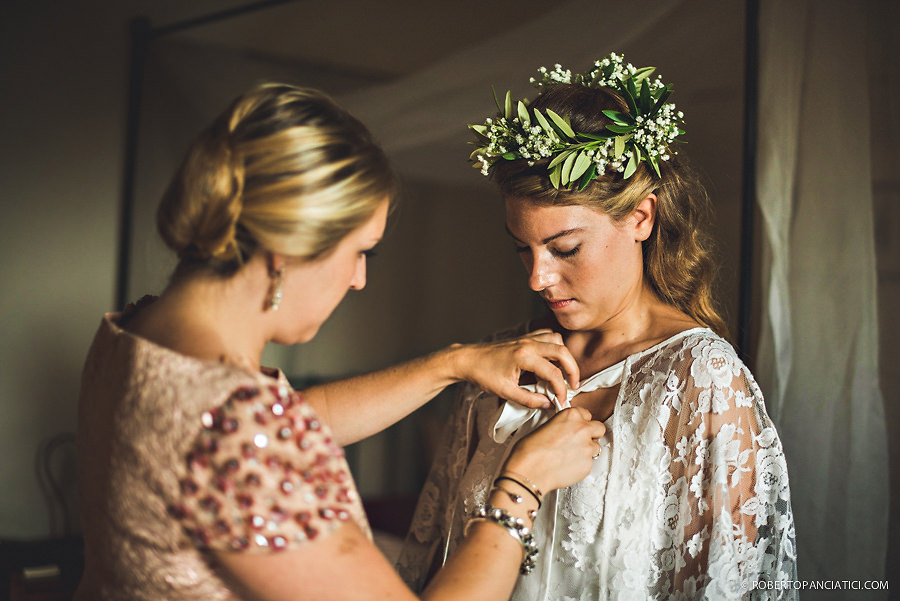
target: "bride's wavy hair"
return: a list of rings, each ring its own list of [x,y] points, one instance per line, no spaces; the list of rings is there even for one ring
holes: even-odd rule
[[[260,84],[241,96],[195,140],[164,195],[157,213],[157,228],[165,243],[179,255],[180,263],[175,275],[200,268],[225,276],[235,273],[259,248],[308,261],[327,255],[345,236],[368,221],[385,199],[394,200],[397,181],[386,156],[363,125],[321,91],[282,84]]]
[[[706,231],[710,216],[710,204],[706,190],[686,161],[677,154],[666,161],[659,161],[660,178],[645,161],[640,163],[635,173],[627,179],[617,172],[609,172],[596,178],[582,191],[555,188],[550,181],[547,168],[549,157],[529,165],[527,160],[498,161],[491,167],[490,174],[505,198],[517,198],[543,205],[579,205],[601,211],[617,222],[625,218],[652,192],[658,199],[653,233],[642,243],[644,276],[652,291],[664,302],[677,308],[720,335],[728,337],[727,326],[717,310],[712,293],[716,270],[711,254],[712,242]],[[626,101],[612,90],[567,84],[547,85],[529,106],[545,111],[549,109],[569,119],[574,131],[598,134],[611,123],[602,110],[629,111]]]

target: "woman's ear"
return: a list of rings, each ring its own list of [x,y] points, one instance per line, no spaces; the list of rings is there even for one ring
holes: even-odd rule
[[[267,252],[267,267],[270,274],[281,271],[283,272],[286,262],[285,256],[281,254],[272,252]]]
[[[631,215],[634,229],[635,241],[642,242],[649,238],[652,231],[655,221],[657,205],[658,200],[655,194],[651,193],[642,200],[633,211]]]

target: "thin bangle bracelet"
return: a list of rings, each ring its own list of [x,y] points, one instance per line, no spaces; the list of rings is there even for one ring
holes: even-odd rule
[[[503,470],[500,475],[509,475],[519,479],[539,498],[542,498],[543,494],[541,490],[537,486],[534,482],[527,477],[521,474],[514,472],[510,470]]]
[[[524,498],[521,496],[505,488],[496,482],[495,483],[491,491],[500,491],[506,494],[512,502],[518,505],[524,503]],[[540,502],[538,502],[538,508],[530,510],[526,509],[527,513],[533,524],[537,516],[538,509],[541,507]]]
[[[499,481],[503,480],[507,480],[517,484],[537,501],[538,505],[538,509],[540,509],[542,504],[541,497],[532,490],[532,489],[522,482],[511,476],[505,475],[501,475],[496,478],[494,482],[495,487]]]

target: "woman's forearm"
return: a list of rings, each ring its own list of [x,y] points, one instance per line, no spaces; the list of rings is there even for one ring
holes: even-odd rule
[[[339,445],[348,445],[374,434],[395,423],[420,407],[448,386],[462,379],[454,363],[457,354],[464,352],[459,344],[441,351],[381,370],[314,386],[303,391],[303,396],[330,426]]]
[[[501,398],[511,400],[530,407],[551,407],[550,401],[545,396],[519,388],[520,375],[527,371],[548,382],[558,397],[565,398],[567,379],[573,388],[578,384],[578,367],[559,335],[547,330],[540,330],[514,339],[474,344],[454,345],[426,356],[378,371],[312,387],[304,391],[304,396],[331,427],[339,444],[347,445],[376,433],[393,424],[421,406],[450,384],[463,380],[472,382]]]
[[[497,600],[508,599],[514,588],[524,554],[522,544],[497,524],[488,522],[475,522],[457,549],[452,553],[447,562],[436,574],[421,595],[422,601]],[[524,517],[523,507],[511,502],[507,495],[495,491],[489,500],[492,505],[506,510],[516,517]],[[531,525],[530,517],[526,522]]]

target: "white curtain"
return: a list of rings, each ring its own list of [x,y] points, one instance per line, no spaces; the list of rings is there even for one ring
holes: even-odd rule
[[[807,580],[884,580],[888,522],[888,466],[884,410],[878,379],[878,333],[868,94],[866,71],[866,4],[848,0],[763,1],[761,9],[758,201],[764,219],[764,311],[757,372],[783,441],[788,461],[797,536],[800,578]],[[866,599],[887,598],[887,593],[866,592]]]

